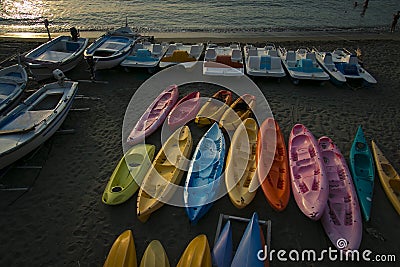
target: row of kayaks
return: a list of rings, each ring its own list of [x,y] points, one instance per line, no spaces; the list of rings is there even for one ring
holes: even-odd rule
[[[187,246],[180,258],[176,266],[179,267],[210,267],[212,266],[225,267],[231,266],[236,267],[247,267],[268,266],[268,260],[264,261],[257,257],[258,253],[264,248],[266,239],[262,229],[259,224],[257,213],[254,213],[243,234],[235,253],[233,253],[232,229],[230,220],[226,223],[217,240],[212,250],[211,249],[206,235],[202,234],[195,237]],[[137,266],[137,256],[132,231],[126,229],[114,242],[109,252],[103,267],[119,266],[120,267],[132,267]],[[141,267],[169,267],[170,263],[166,252],[161,243],[157,240],[153,240],[148,245],[142,257],[140,264]]]
[[[56,132],[66,117],[71,107],[78,88],[78,82],[66,81],[61,79],[57,82],[44,85],[22,102],[17,103],[21,98],[27,83],[27,73],[21,65],[16,65],[0,70],[0,170],[15,162],[40,146]]]
[[[107,33],[96,40],[88,47],[88,38],[60,36],[28,52],[21,57],[23,63],[27,66],[34,77],[38,80],[50,78],[54,69],[59,69],[65,72],[74,68],[80,61],[83,55],[91,66],[96,70],[113,68],[119,65],[124,67],[147,68],[152,71],[158,66],[162,68],[177,64],[199,61],[204,49],[203,74],[217,76],[242,76],[246,72],[249,76],[282,77],[286,76],[285,69],[296,85],[301,80],[308,80],[325,81],[330,79],[336,83],[342,84],[350,80],[361,80],[373,85],[377,81],[359,64],[357,56],[345,49],[336,49],[332,52],[321,52],[315,49],[300,48],[295,51],[282,48],[276,48],[274,44],[268,44],[262,47],[257,47],[253,45],[247,45],[243,47],[235,42],[228,46],[220,46],[210,43],[205,46],[203,43],[193,44],[171,43],[151,43],[127,26]]]

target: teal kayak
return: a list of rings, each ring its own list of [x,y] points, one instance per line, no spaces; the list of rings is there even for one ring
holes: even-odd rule
[[[362,212],[365,220],[369,222],[371,209],[373,193],[375,172],[372,154],[368,146],[363,133],[361,126],[359,126],[354,140],[350,152],[350,168],[352,173],[354,184],[355,185]]]

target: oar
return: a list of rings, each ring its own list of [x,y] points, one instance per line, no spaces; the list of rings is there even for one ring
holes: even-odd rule
[[[36,125],[34,125],[32,126],[27,128],[17,129],[4,130],[0,130],[0,135],[4,135],[17,134],[26,133],[31,131],[35,129]]]

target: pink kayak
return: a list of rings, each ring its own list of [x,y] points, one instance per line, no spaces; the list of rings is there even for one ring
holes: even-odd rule
[[[151,134],[162,124],[173,107],[177,101],[178,97],[178,89],[177,85],[171,85],[164,90],[153,102],[147,109],[136,124],[128,137],[127,142],[131,145],[137,144],[144,141],[145,137],[149,136]]]
[[[345,160],[339,150],[330,138],[323,136],[318,141],[325,166],[329,187],[329,196],[326,209],[321,218],[321,222],[327,234],[332,242],[338,249],[349,250],[357,250],[360,245],[362,237],[362,220],[360,208],[352,178]]]
[[[200,109],[200,93],[197,91],[189,94],[182,98],[173,108],[169,114],[167,120],[169,126],[173,131],[179,127],[184,125],[195,118]]]
[[[328,194],[329,190],[328,185],[328,181],[325,174],[325,169],[317,141],[310,131],[303,124],[296,124],[292,130],[289,139],[289,161],[292,184],[292,190],[297,204],[301,211],[308,217],[313,220],[317,220],[321,218],[327,204]]]

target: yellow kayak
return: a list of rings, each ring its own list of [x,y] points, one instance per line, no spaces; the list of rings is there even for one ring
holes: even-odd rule
[[[169,261],[166,253],[161,243],[157,240],[153,240],[148,246],[145,251],[140,264],[140,267],[170,267]]]
[[[251,182],[257,180],[256,169],[256,152],[258,128],[256,121],[252,118],[248,118],[243,122],[243,126],[239,126],[233,135],[229,151],[227,156],[225,174],[225,181],[229,196],[233,204],[240,209],[248,205],[253,199],[255,197],[256,191],[250,192],[249,190]]]
[[[134,181],[141,181],[151,165],[151,161],[153,160],[155,152],[155,146],[147,144],[140,144],[133,147],[122,157],[110,178],[102,197],[103,203],[111,205],[121,204],[130,198],[138,189],[138,184]]]
[[[127,230],[121,234],[115,241],[110,250],[106,260],[103,267],[136,267],[137,265],[136,251],[134,243],[133,236],[131,230]]]
[[[182,178],[185,168],[189,161],[187,159],[190,155],[192,147],[192,138],[190,130],[188,126],[185,126],[175,131],[165,143],[157,155],[152,166],[148,171],[143,180],[142,186],[139,190],[137,201],[137,215],[140,221],[146,222],[150,215],[152,213],[161,207],[171,198],[174,193],[176,188],[172,187],[171,184],[179,184]]]
[[[192,240],[187,247],[181,257],[176,267],[211,267],[212,265],[211,254],[209,244],[207,238],[203,233]]]
[[[227,131],[235,131],[241,122],[247,118],[251,116],[256,104],[256,100],[255,97],[249,94],[245,94],[240,97],[231,105],[229,109],[227,109],[220,119],[219,124],[220,128],[223,128]]]
[[[206,126],[211,125],[214,121],[218,121],[227,109],[231,104],[232,100],[232,93],[227,90],[220,90],[211,97],[202,107],[198,113],[195,119],[195,123],[200,126]]]
[[[399,175],[387,159],[383,154],[374,141],[372,141],[372,148],[378,174],[380,178],[381,183],[388,198],[389,199],[399,215],[400,215],[400,177]]]

